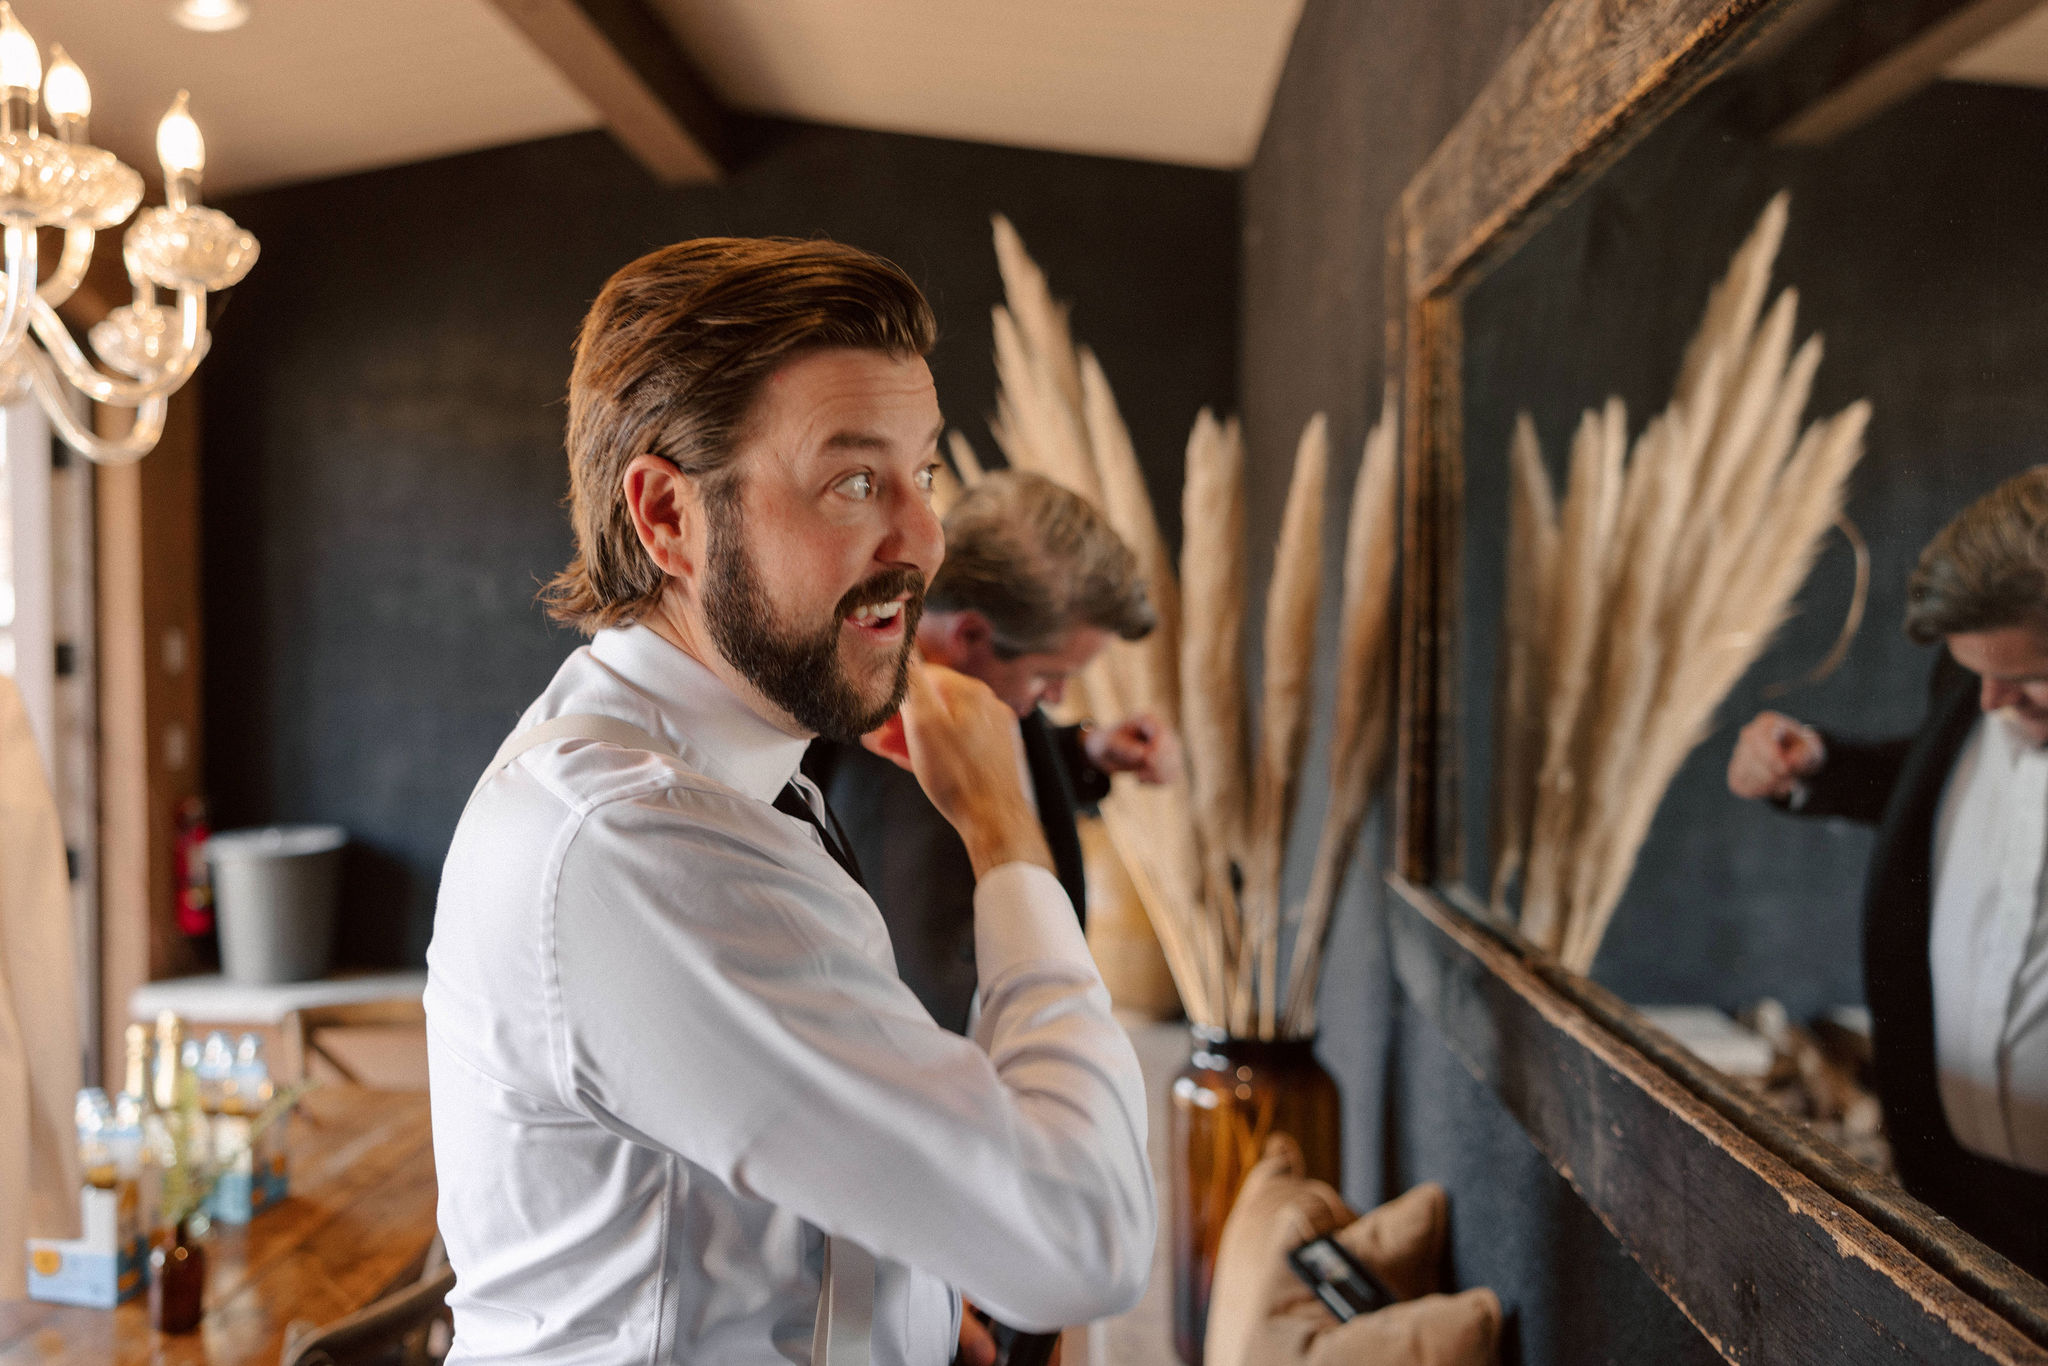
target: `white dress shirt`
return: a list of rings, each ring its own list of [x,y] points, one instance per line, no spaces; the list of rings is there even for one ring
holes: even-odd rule
[[[2048,900],[2044,900],[2044,854],[2048,854],[2048,751],[2033,745],[1998,714],[1980,717],[1946,783],[1935,830],[1930,952],[1939,1089],[1946,1118],[1960,1144],[1975,1153],[2048,1174]]]
[[[825,1231],[875,1254],[874,1362],[943,1366],[956,1350],[959,1289],[1007,1322],[1041,1330],[1123,1311],[1142,1293],[1156,1230],[1140,1074],[1056,877],[1033,864],[1006,864],[983,877],[974,896],[982,1016],[972,1041],[937,1026],[898,977],[884,923],[870,898],[832,859],[813,827],[772,807],[806,747],[757,715],[707,670],[642,626],[606,631],[570,657],[518,728],[570,713],[614,716],[674,745],[677,758],[576,739],[531,748],[477,790],[458,825],[441,882],[426,998],[440,1225],[456,1275],[454,1361],[764,1363],[809,1360]]]

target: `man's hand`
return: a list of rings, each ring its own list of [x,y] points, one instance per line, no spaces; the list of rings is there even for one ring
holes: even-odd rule
[[[1809,726],[1773,711],[1760,712],[1741,732],[1730,761],[1727,781],[1731,792],[1742,798],[1782,800],[1791,796],[1804,779],[1818,772],[1825,760],[1825,746],[1819,734]]]
[[[959,1346],[953,1366],[996,1366],[997,1346],[991,1332],[978,1316],[971,1303],[962,1302]]]
[[[1144,783],[1157,785],[1173,782],[1181,772],[1180,746],[1172,730],[1148,713],[1138,713],[1111,727],[1090,729],[1084,732],[1083,747],[1089,761],[1106,774],[1131,773]]]
[[[933,804],[962,837],[977,879],[1004,862],[1023,861],[1053,869],[1052,859],[1038,818],[1023,790],[1014,715],[982,682],[931,662],[913,661],[908,691],[898,717],[862,740],[865,746],[911,770]]]

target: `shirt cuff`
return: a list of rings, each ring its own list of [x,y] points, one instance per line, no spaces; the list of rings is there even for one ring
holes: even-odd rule
[[[1001,864],[980,878],[974,892],[975,946],[979,980],[985,985],[995,981],[1011,968],[1027,960],[1042,965],[1063,963],[1094,974],[1093,960],[1070,900],[1055,874],[1037,863],[1019,861]]]

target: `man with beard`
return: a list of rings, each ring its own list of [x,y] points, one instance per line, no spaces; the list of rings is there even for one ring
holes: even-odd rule
[[[1900,1180],[1908,1190],[2036,1275],[2048,1277],[2048,464],[2015,476],[1964,510],[1925,548],[1909,584],[1906,631],[1918,643],[1945,645],[1935,664],[1926,719],[1917,734],[1873,741],[1822,732],[1774,712],[1761,713],[1744,728],[1731,759],[1727,782],[1737,796],[1768,800],[1806,816],[1839,816],[1878,827],[1865,891],[1864,978],[1873,1023],[1875,1076]]]
[[[1140,1082],[1016,772],[1009,713],[983,684],[911,658],[917,619],[943,544],[928,499],[941,420],[926,362],[934,321],[914,285],[887,261],[825,241],[703,239],[657,250],[614,275],[585,319],[570,380],[568,446],[577,555],[546,594],[553,615],[591,634],[520,721],[474,791],[452,840],[429,957],[428,1029],[440,1224],[457,1277],[453,1361],[946,1363],[960,1340],[960,1291],[1014,1324],[1043,1329],[1123,1310],[1142,1292],[1155,1231]],[[876,728],[902,705],[896,750],[969,850],[983,1015],[973,1041],[937,1027],[895,973],[885,927],[817,791],[796,769],[812,736],[848,740]]]

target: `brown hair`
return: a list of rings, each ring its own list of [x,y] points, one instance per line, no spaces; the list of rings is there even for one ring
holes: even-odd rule
[[[664,247],[625,266],[608,280],[579,330],[568,394],[569,509],[577,548],[575,556],[540,595],[551,617],[586,633],[632,620],[658,601],[667,578],[645,553],[632,524],[622,487],[625,468],[639,455],[652,452],[705,484],[705,497],[714,508],[730,500],[734,486],[729,468],[759,386],[778,367],[808,350],[848,347],[913,357],[929,353],[936,336],[936,320],[917,286],[894,264],[865,251],[824,240],[701,238]]]
[[[1925,548],[1909,583],[1905,630],[1912,639],[1925,645],[1953,634],[1992,630],[2031,623],[2048,625],[2048,465],[2038,465],[1996,487],[1956,516]]]
[[[1134,556],[1099,511],[1082,498],[1044,476],[1005,469],[985,476],[961,496],[945,518],[945,557],[925,596],[928,611],[976,610],[989,622],[998,654],[1008,657],[1056,649],[1064,633],[1078,625],[1093,626],[1132,641],[1148,635],[1157,622]]]

